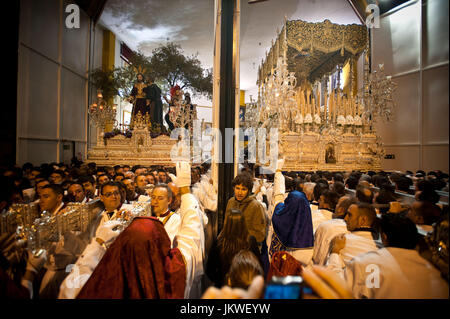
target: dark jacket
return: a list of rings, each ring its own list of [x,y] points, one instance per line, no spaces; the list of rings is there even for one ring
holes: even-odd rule
[[[226,209],[226,214],[225,218],[230,213],[232,209],[239,209],[243,215],[250,235],[254,236],[258,243],[263,242],[266,236],[267,226],[267,222],[263,206],[259,202],[254,195],[247,197],[239,203],[234,196],[229,200]]]

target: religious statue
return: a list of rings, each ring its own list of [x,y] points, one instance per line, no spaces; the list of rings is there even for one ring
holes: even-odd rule
[[[148,85],[147,89],[148,95],[147,95],[150,102],[150,119],[152,124],[158,126],[162,129],[164,128],[163,123],[163,109],[161,97],[161,90],[158,85],[154,83],[154,79],[150,76],[148,79]]]
[[[328,144],[326,149],[325,160],[326,163],[332,163],[332,164],[336,163],[336,159],[335,155],[334,146],[332,144]]]
[[[173,117],[176,108],[180,106],[183,92],[182,94],[181,88],[177,85],[176,85],[170,89],[170,95],[171,97],[169,101],[165,95],[164,98],[169,105],[169,110],[167,114],[166,114],[164,118],[167,123],[169,127],[170,132],[171,131],[175,128],[174,121],[174,115]]]
[[[141,73],[137,73],[137,82],[135,83],[131,92],[129,101],[133,104],[130,127],[132,127],[136,116],[139,112],[149,123],[150,121],[150,101],[147,93],[148,87],[145,81],[144,75]]]
[[[196,111],[195,106],[191,101],[190,93],[186,92],[184,95],[184,101],[182,101],[183,110],[184,112],[184,116],[186,119],[186,123],[185,127],[186,129],[194,127],[193,126],[193,122],[196,118]]]

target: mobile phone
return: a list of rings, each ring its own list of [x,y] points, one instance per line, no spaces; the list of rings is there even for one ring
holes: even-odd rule
[[[267,285],[265,290],[264,299],[302,299],[304,293],[308,293],[308,289],[304,282],[303,278],[300,276],[295,276],[277,277],[275,275]]]

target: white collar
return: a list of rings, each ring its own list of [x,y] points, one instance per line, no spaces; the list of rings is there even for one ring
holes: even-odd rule
[[[108,213],[111,213],[111,212],[106,211],[106,209],[105,209],[102,214],[103,214],[104,218],[106,218],[108,220],[114,219],[118,211],[116,208],[113,212],[112,211],[113,214],[111,216],[111,218]]]

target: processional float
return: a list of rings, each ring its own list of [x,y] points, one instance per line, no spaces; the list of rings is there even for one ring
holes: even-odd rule
[[[99,165],[118,165],[122,164],[133,165],[157,165],[170,166],[174,164],[171,158],[171,151],[178,140],[170,138],[167,134],[158,134],[152,137],[151,126],[149,116],[142,115],[140,112],[132,118],[132,129],[124,133],[117,128],[114,129],[118,133],[108,132],[108,128],[111,129],[116,117],[116,111],[115,107],[108,106],[106,102],[102,99],[101,94],[98,94],[99,100],[91,105],[89,112],[90,118],[96,127],[96,145],[88,150],[87,162],[94,162]],[[188,106],[181,99],[172,107],[170,118],[173,123],[175,128],[183,128],[187,127],[192,131],[192,123],[197,117],[197,112],[194,104],[192,108]]]
[[[285,20],[283,27],[277,38],[261,63],[258,72],[258,101],[246,105],[245,120],[240,124],[244,128],[277,128],[279,133],[279,148],[285,158],[285,170],[306,171],[326,170],[330,171],[373,170],[380,170],[380,160],[384,155],[383,146],[374,126],[375,121],[381,117],[387,120],[391,119],[394,104],[392,94],[396,87],[391,78],[384,75],[382,64],[378,70],[370,72],[369,67],[370,52],[368,44],[368,32],[364,25],[342,25],[334,24],[327,20],[321,23],[309,23],[301,20],[289,21]],[[357,89],[357,61],[363,55],[363,88]],[[343,69],[348,70],[347,82],[341,85],[341,74]]]

